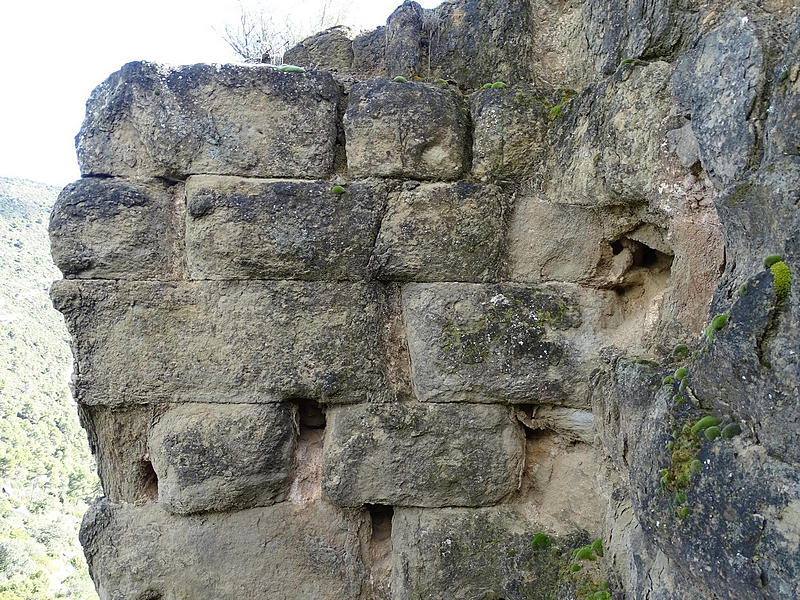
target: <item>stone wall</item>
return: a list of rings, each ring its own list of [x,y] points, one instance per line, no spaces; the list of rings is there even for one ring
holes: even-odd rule
[[[73,335],[75,394],[106,494],[85,517],[81,537],[102,600],[257,598],[521,600],[531,598],[788,598],[800,594],[800,482],[798,478],[798,286],[781,288],[782,271],[760,266],[766,254],[778,253],[790,274],[798,263],[798,48],[789,5],[685,8],[678,1],[645,10],[633,2],[604,14],[600,3],[462,0],[429,12],[408,1],[379,29],[351,40],[338,28],[306,40],[286,57],[309,68],[297,73],[265,65],[196,65],[172,68],[142,62],[127,64],[93,91],[77,144],[83,178],[63,190],[50,221],[53,257],[66,278],[53,286],[52,297]],[[731,435],[710,440],[695,423],[708,413]],[[703,332],[715,313],[730,313],[729,321]]]

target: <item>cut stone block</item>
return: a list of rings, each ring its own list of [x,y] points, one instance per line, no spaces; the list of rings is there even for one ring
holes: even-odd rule
[[[68,185],[60,194],[51,214],[50,225],[51,254],[56,265],[67,278],[129,279],[179,279],[182,274],[181,264],[183,220],[183,186],[156,180],[129,182],[121,179],[85,178]]]
[[[467,121],[459,94],[451,89],[416,83],[400,83],[378,78],[354,85],[350,93],[349,102],[344,118],[347,157],[350,174],[354,177],[374,176],[448,180],[458,179],[463,171],[466,155]]]
[[[138,506],[112,504],[101,498],[87,513],[83,521],[80,537],[100,600],[136,600],[159,598],[209,600],[241,598],[288,598],[326,600],[360,600],[362,587],[367,588],[367,573],[361,552],[360,533],[369,526],[362,512],[340,510],[322,502],[300,507],[288,503],[228,513],[175,517],[157,504]]]
[[[54,283],[51,293],[55,306],[64,314],[73,339],[75,360],[74,391],[78,401],[88,404],[161,403],[181,402],[248,403],[272,402],[297,398],[312,398],[322,402],[350,402],[384,398],[388,390],[383,349],[382,297],[375,286],[366,284],[267,281],[190,283],[63,281]]]
[[[508,408],[499,406],[452,404],[400,404],[338,406],[329,410],[323,458],[323,491],[330,500],[339,505],[385,504],[407,506],[473,506],[493,504],[517,489],[524,458],[524,433]]]
[[[570,341],[583,321],[579,304],[569,291],[559,286],[534,287],[512,284],[487,285],[450,283],[410,284],[403,288],[403,307],[408,339],[414,388],[420,401],[445,401],[532,403],[580,403],[585,389],[578,350]]]
[[[149,456],[158,479],[158,500],[172,512],[180,514],[241,509],[273,504],[286,498],[291,481],[293,453],[297,436],[293,407],[281,404],[255,405],[190,404],[172,407],[157,419],[148,438]]]
[[[505,204],[498,188],[463,181],[455,184],[433,183],[410,187],[390,196],[388,211],[383,220],[370,266],[376,278],[407,281],[484,281],[497,279],[504,242],[504,220]]]
[[[438,509],[401,508],[394,512],[392,536],[392,600],[424,600],[436,598],[452,598],[526,600],[533,598],[573,598],[576,584],[568,569],[571,551],[587,543],[588,538],[577,533],[561,537],[550,536],[551,546],[533,549],[531,543],[535,534],[543,532],[542,527],[522,512],[508,507],[494,507],[477,509],[444,508]]]
[[[341,194],[333,193],[331,185],[323,182],[271,181],[230,177],[194,176],[187,181],[188,210],[186,242],[189,277],[195,279],[363,279],[385,204],[385,188],[378,182],[354,182]]]
[[[535,172],[546,155],[548,121],[551,104],[549,100],[550,90],[541,90],[529,85],[520,85],[513,88],[479,90],[470,98],[473,127],[472,172],[478,178],[525,176]]]
[[[125,65],[94,90],[87,104],[87,115],[77,139],[78,156],[82,174],[180,178],[199,173],[270,177],[323,178],[332,172],[337,136],[337,106],[342,92],[328,72],[289,73],[264,65],[218,65],[200,64],[171,68],[147,62],[133,62]]]

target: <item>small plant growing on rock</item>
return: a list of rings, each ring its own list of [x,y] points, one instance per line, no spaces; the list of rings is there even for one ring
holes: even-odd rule
[[[741,427],[739,424],[734,422],[727,425],[722,429],[721,434],[723,438],[730,439],[742,433]]]
[[[491,83],[486,83],[481,86],[481,89],[491,89],[493,84]]]
[[[716,426],[720,423],[720,419],[715,416],[711,415],[706,415],[698,421],[691,429],[691,434],[696,436],[702,431],[712,426]]]
[[[444,79],[439,78],[434,81],[434,84],[443,85],[443,86],[447,86],[449,85],[448,81]]]
[[[282,65],[276,68],[280,71],[292,73],[305,73],[306,69],[303,67],[292,65]]]
[[[769,267],[773,276],[775,292],[779,303],[783,303],[789,298],[791,283],[791,273],[785,262],[781,261],[777,261]]]
[[[407,81],[408,80],[404,77],[400,76],[395,76],[392,81],[398,83],[406,83]]]
[[[494,89],[503,89],[507,87],[507,84],[501,81],[492,84],[491,87]]]
[[[704,432],[705,437],[709,440],[712,441],[718,438],[721,434],[720,430],[718,426],[712,426],[705,429]]]
[[[541,550],[549,548],[552,544],[550,537],[546,534],[540,532],[535,534],[531,543],[531,548],[535,551]]]
[[[685,367],[680,367],[675,371],[674,375],[675,379],[682,380],[686,378],[687,376],[687,368]]]
[[[674,375],[670,375],[666,377],[662,380],[662,384],[666,386],[667,385],[671,385],[674,383],[675,379]]]
[[[772,267],[775,264],[783,261],[782,255],[774,254],[765,258],[763,262],[764,267],[768,269]]]
[[[689,347],[685,344],[677,344],[673,350],[673,356],[681,358],[689,358]]]
[[[332,193],[336,195],[340,195],[346,193],[346,189],[342,186],[338,185],[335,185],[331,190]]]
[[[709,343],[713,341],[714,333],[715,331],[719,331],[725,327],[729,320],[729,316],[726,312],[725,314],[720,314],[715,316],[705,331],[705,335]]]

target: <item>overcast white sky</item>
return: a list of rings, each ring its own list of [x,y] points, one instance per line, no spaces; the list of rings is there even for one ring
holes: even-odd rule
[[[147,60],[176,64],[203,62],[229,62],[237,59],[211,27],[221,30],[226,22],[235,22],[239,13],[239,1],[230,0],[1,0],[0,6],[0,177],[22,177],[62,186],[79,177],[73,140],[83,119],[86,100],[94,87],[125,63],[134,60]],[[382,24],[402,0],[353,0],[349,3],[348,24],[360,29],[370,29]],[[277,12],[291,10],[298,17],[316,12],[319,2],[312,0],[274,0],[263,2]],[[426,9],[438,5],[440,0],[418,0]]]

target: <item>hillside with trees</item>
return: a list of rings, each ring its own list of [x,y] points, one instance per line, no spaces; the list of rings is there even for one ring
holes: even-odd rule
[[[82,600],[96,598],[77,538],[77,531],[88,501],[99,493],[94,464],[68,388],[72,361],[68,335],[61,316],[52,307],[48,294],[51,282],[62,277],[50,259],[47,226],[49,213],[58,192],[57,188],[25,180],[0,178],[0,417],[0,600],[35,600],[55,598]]]

